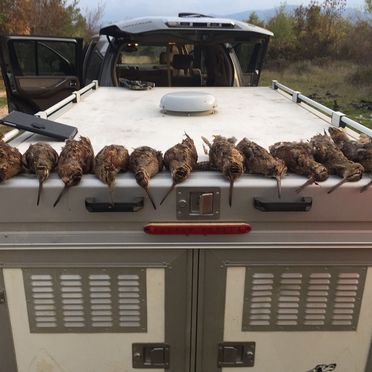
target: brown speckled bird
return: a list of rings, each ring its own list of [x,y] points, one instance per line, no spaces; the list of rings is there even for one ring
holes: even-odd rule
[[[348,159],[354,162],[360,163],[364,168],[365,172],[372,173],[372,142],[367,139],[367,138],[363,136],[360,143],[360,140],[356,141],[351,140],[344,131],[338,128],[330,127],[328,132],[336,145]],[[361,191],[365,191],[372,183],[372,181],[362,188]]]
[[[363,166],[361,164],[350,161],[344,155],[336,146],[332,141],[330,137],[326,134],[322,135],[320,134],[311,138],[310,142],[315,160],[325,166],[330,174],[335,174],[342,178],[342,180],[327,192],[330,193],[346,182],[354,182],[360,180],[362,177],[364,170]]]
[[[2,141],[0,141],[0,183],[22,172],[22,156],[20,152],[19,152],[17,148],[13,147]]]
[[[136,181],[146,192],[155,210],[156,208],[155,203],[149,191],[149,181],[151,177],[152,177],[162,170],[163,166],[163,157],[161,152],[147,146],[144,146],[137,148],[131,153],[129,161],[129,169],[134,173]]]
[[[177,184],[181,183],[187,179],[195,167],[198,158],[197,151],[194,144],[194,141],[185,133],[186,138],[180,143],[179,143],[167,150],[164,156],[164,162],[165,166],[171,173],[173,183],[169,190],[168,190],[160,203],[161,205],[167,197]]]
[[[272,155],[264,148],[254,142],[251,141],[245,138],[240,141],[236,147],[243,154],[244,158],[245,169],[246,173],[255,174],[260,174],[269,177],[276,178],[278,193],[278,197],[281,198],[281,179],[286,174],[287,168],[283,160],[276,158]]]
[[[58,161],[57,170],[59,177],[61,178],[65,185],[55,202],[53,208],[57,205],[65,191],[70,187],[77,185],[81,180],[83,174],[86,174],[92,171],[94,160],[94,152],[90,141],[88,138],[81,136],[79,140],[67,140],[66,144],[63,148]]]
[[[244,168],[244,160],[243,156],[235,146],[236,140],[235,138],[226,138],[219,135],[215,135],[212,144],[203,136],[202,139],[209,148],[209,161],[211,169],[219,170],[230,182],[229,197],[229,205],[232,205],[233,186],[235,181],[243,174]]]
[[[366,134],[362,133],[359,137],[358,142],[362,144],[372,143],[372,137],[371,137]]]
[[[37,144],[30,145],[28,149],[22,157],[23,166],[32,173],[36,174],[39,181],[39,185],[37,197],[37,205],[39,205],[42,188],[44,182],[49,176],[51,171],[56,167],[58,160],[58,154],[49,144],[45,143],[35,143]]]
[[[298,192],[302,191],[307,186],[315,182],[321,182],[326,180],[329,177],[327,168],[321,164],[315,161],[312,151],[312,147],[308,143],[302,142],[279,142],[269,147],[272,155],[283,160],[288,168],[289,171],[299,175],[308,177],[308,181],[304,183],[301,187],[296,190]]]
[[[128,151],[124,146],[118,145],[110,145],[105,147],[95,156],[94,172],[97,177],[104,183],[108,185],[110,194],[111,201],[113,204],[112,195],[112,191],[115,181],[116,177],[119,172],[124,172],[128,169],[129,163],[129,155]]]

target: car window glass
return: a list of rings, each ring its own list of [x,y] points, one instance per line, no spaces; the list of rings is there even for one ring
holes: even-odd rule
[[[23,75],[49,76],[52,75],[76,75],[76,46],[74,42],[49,41],[15,40],[13,42],[15,57],[16,74]]]
[[[156,44],[123,43],[120,48],[116,59],[115,70],[116,79],[118,85],[125,79],[135,81],[147,81],[155,83],[156,86],[232,86],[233,72],[230,60],[223,45],[218,44],[213,47],[206,45],[187,43],[171,43],[162,45]]]
[[[242,81],[242,85],[247,86],[252,86],[257,85],[259,77],[263,59],[266,47],[265,41],[260,38],[253,38],[252,40],[235,44],[233,48],[238,59],[241,69],[242,75],[241,77]]]
[[[119,63],[125,65],[144,65],[149,64],[154,65],[159,64],[159,60],[161,53],[166,53],[167,49],[166,46],[141,46],[134,44],[129,44],[124,47],[120,55],[119,59]]]
[[[74,74],[74,64],[70,62],[71,60],[70,52],[69,48],[63,48],[66,50],[61,50],[62,48],[57,49],[60,43],[48,44],[41,41],[38,45],[38,53],[37,57],[38,65],[38,75],[70,75]],[[70,59],[66,58],[70,56]]]
[[[17,63],[16,67],[22,75],[36,75],[35,47],[35,42],[31,41],[14,41],[14,47]]]

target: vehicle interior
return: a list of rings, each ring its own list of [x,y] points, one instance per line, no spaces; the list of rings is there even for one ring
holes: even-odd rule
[[[225,46],[220,44],[207,45],[202,47],[195,44],[188,44],[172,43],[159,45],[153,44],[123,43],[118,52],[115,64],[114,82],[117,86],[121,85],[122,79],[154,82],[156,86],[232,86],[234,78],[234,70],[232,61]]]
[[[196,86],[232,86],[236,85],[247,86],[257,86],[267,45],[267,38],[257,36],[253,36],[247,40],[234,42],[234,44],[213,42],[205,43],[187,41],[183,42],[165,42],[161,43],[141,41],[142,42],[124,41],[119,47],[116,55],[113,73],[113,81],[116,86],[122,85],[123,79],[139,81],[151,82],[160,87],[169,86],[181,87]]]

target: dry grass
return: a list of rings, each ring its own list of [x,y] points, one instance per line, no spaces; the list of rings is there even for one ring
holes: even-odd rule
[[[276,80],[314,99],[335,110],[343,112],[353,119],[362,123],[372,128],[372,66],[368,67],[360,66],[350,62],[340,61],[311,61],[303,61],[289,64],[279,69],[275,68],[264,70],[262,74],[261,85],[271,85],[271,80]]]

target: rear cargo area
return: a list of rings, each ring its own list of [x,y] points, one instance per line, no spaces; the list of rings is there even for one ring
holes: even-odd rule
[[[45,183],[41,203],[36,207],[37,181],[33,175],[22,174],[0,185],[0,322],[5,326],[0,335],[0,356],[6,372],[110,372],[147,370],[181,372],[232,372],[239,366],[241,370],[256,372],[305,372],[309,371],[366,372],[372,368],[372,238],[371,188],[362,194],[359,189],[370,181],[366,175],[360,181],[346,183],[330,195],[326,192],[340,180],[332,175],[324,182],[306,187],[300,195],[295,191],[306,179],[289,173],[282,181],[282,198],[278,199],[275,179],[245,174],[235,183],[232,206],[228,204],[229,182],[218,172],[197,171],[187,181],[178,185],[165,202],[155,210],[131,173],[119,174],[113,193],[114,203],[126,203],[132,207],[125,211],[111,211],[108,188],[92,175],[85,175],[79,185],[71,188],[65,198],[53,209],[53,203],[64,184],[54,173]],[[192,92],[192,88],[156,88],[146,91],[132,91],[122,88],[100,87],[76,103],[72,103],[55,113],[50,119],[78,127],[78,134],[89,137],[96,153],[106,144],[122,144],[131,152],[135,147],[147,145],[164,152],[182,139],[185,132],[195,141],[200,161],[207,160],[202,144],[201,135],[211,140],[213,135],[250,139],[267,148],[278,141],[306,141],[330,127],[330,119],[304,104],[296,104],[285,94],[269,88],[205,88],[199,90],[213,95],[219,104],[212,114],[168,114],[161,111],[160,100],[166,94],[179,91]],[[252,230],[245,234],[198,235],[180,234],[151,235],[143,231],[149,223],[197,225],[203,223],[229,224],[245,222]],[[150,181],[151,192],[157,204],[172,183],[169,173],[164,170]],[[24,153],[32,142],[47,141],[59,152],[64,143],[50,141],[44,137],[24,133],[10,143]],[[198,204],[205,195],[212,195],[213,207],[206,213]],[[97,207],[100,202],[106,204],[103,210]]]

